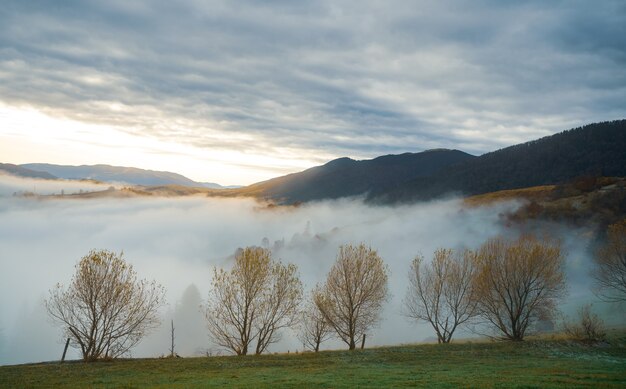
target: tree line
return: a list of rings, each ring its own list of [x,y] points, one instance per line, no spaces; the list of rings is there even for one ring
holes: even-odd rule
[[[306,297],[296,266],[273,258],[271,250],[258,247],[247,247],[237,251],[232,269],[214,269],[211,290],[204,309],[208,332],[216,344],[238,355],[261,354],[280,339],[284,329],[296,329],[304,347],[317,352],[324,341],[334,337],[345,343],[349,350],[364,347],[366,339],[379,322],[383,307],[389,298],[388,286],[390,271],[376,250],[363,244],[339,247],[336,260],[323,283],[318,283]],[[403,314],[410,320],[429,323],[440,343],[449,343],[458,327],[469,326],[475,331],[494,338],[521,341],[537,321],[554,319],[559,301],[565,294],[564,255],[559,240],[524,235],[514,240],[498,237],[488,240],[475,250],[454,250],[440,247],[429,262],[420,254],[412,260],[408,274],[409,286],[403,301]],[[92,250],[78,262],[69,286],[55,285],[45,303],[48,314],[63,330],[72,347],[79,349],[85,361],[125,356],[149,331],[160,325],[158,310],[165,304],[165,290],[158,282],[139,279],[132,266],[123,259],[123,255],[104,250]],[[594,292],[605,301],[626,301],[626,220],[609,226],[606,242],[594,255],[596,288]]]
[[[433,176],[416,177],[399,185],[375,188],[369,195],[369,200],[391,203],[433,199],[448,193],[460,192],[466,195],[484,194],[503,190],[564,183],[582,176],[613,177],[626,177],[626,155],[623,151],[626,144],[626,120],[617,120],[590,124],[539,139],[490,152],[469,160],[446,167]]]

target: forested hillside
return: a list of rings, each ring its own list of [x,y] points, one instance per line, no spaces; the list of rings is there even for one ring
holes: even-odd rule
[[[525,143],[505,148],[476,157],[458,150],[437,149],[424,152],[382,156],[371,160],[356,161],[349,158],[341,158],[307,170],[251,185],[228,193],[238,195],[251,196],[285,204],[343,197],[365,195],[370,202],[383,203],[409,202],[431,199],[451,194],[467,196],[503,190],[569,182],[573,179],[586,176],[626,176],[626,119],[588,125]]]
[[[450,166],[431,177],[421,177],[389,187],[382,187],[370,196],[370,200],[382,202],[405,202],[424,199],[429,199],[451,193],[470,195],[486,193],[502,190],[563,183],[582,176],[626,176],[626,120],[619,120],[588,125],[529,142],[488,153],[460,164]]]
[[[438,149],[425,151],[420,153],[406,153],[398,155],[388,155],[369,160],[356,161],[349,158],[342,158],[331,161],[324,165],[311,168],[302,172],[292,174],[255,184],[241,189],[240,193],[287,203],[354,196],[376,191],[380,188],[385,188],[398,183],[421,177],[430,177],[439,173],[445,168],[452,165],[462,164],[477,157],[457,150]]]

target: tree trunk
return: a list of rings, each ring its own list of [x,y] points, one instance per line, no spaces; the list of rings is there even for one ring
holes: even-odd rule
[[[174,332],[175,329],[173,324],[173,320],[171,320],[171,341],[170,356],[173,357],[174,357],[175,353],[175,346],[174,341],[175,337]]]
[[[63,363],[65,359],[67,350],[69,345],[70,339],[71,338],[67,338],[67,340],[65,344],[64,349],[62,356],[61,363]]]
[[[365,342],[366,338],[366,334],[363,334],[362,339],[361,345],[361,349],[364,349]]]

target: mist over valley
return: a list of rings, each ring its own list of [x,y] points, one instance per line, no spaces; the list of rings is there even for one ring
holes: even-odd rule
[[[533,387],[626,388],[626,1],[576,2],[319,0],[314,2],[225,0],[42,1],[4,0],[0,12],[0,388],[178,388]]]
[[[380,324],[367,339],[367,345],[387,345],[418,342],[432,338],[431,330],[426,324],[415,325],[402,316],[401,302],[407,290],[409,265],[414,256],[421,253],[428,259],[437,247],[476,249],[486,240],[497,235],[516,237],[522,230],[553,235],[562,240],[567,257],[567,280],[570,291],[563,309],[568,312],[581,304],[593,300],[589,270],[591,265],[590,250],[595,238],[594,228],[574,228],[547,222],[537,222],[521,226],[508,224],[505,215],[520,207],[521,201],[511,200],[478,207],[466,205],[462,199],[452,198],[400,206],[375,206],[364,203],[362,197],[309,203],[298,206],[270,207],[253,199],[197,197],[169,198],[79,199],[15,197],[9,194],[16,188],[15,180],[0,176],[0,185],[6,188],[0,204],[0,249],[3,272],[0,277],[2,316],[2,363],[8,364],[57,359],[62,348],[60,333],[47,318],[41,302],[56,283],[68,283],[78,260],[91,249],[105,248],[122,253],[142,278],[155,279],[167,289],[167,306],[162,311],[162,327],[145,338],[131,353],[136,357],[154,357],[167,353],[170,320],[175,320],[178,352],[184,356],[225,353],[210,341],[199,305],[205,302],[210,288],[213,267],[230,268],[236,249],[247,246],[267,246],[280,261],[296,264],[307,294],[317,284],[322,282],[335,259],[339,245],[364,243],[376,249],[390,269],[390,301],[385,305]],[[294,331],[285,330],[281,342],[270,347],[271,352],[303,350]],[[595,305],[609,323],[623,323],[624,314],[600,303]],[[335,339],[323,344],[324,349],[342,348]],[[43,188],[44,182],[30,179],[27,184]],[[457,336],[474,336],[466,331]]]

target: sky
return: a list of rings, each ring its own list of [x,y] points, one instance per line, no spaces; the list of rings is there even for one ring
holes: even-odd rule
[[[305,2],[286,1],[124,0],[37,1],[5,0],[0,8],[0,163],[108,164],[178,172],[198,181],[218,182],[225,185],[248,184],[314,166],[342,156],[363,159],[391,153],[416,152],[433,148],[451,148],[479,154],[589,123],[626,117],[626,3],[622,1],[418,1],[328,0]]]

